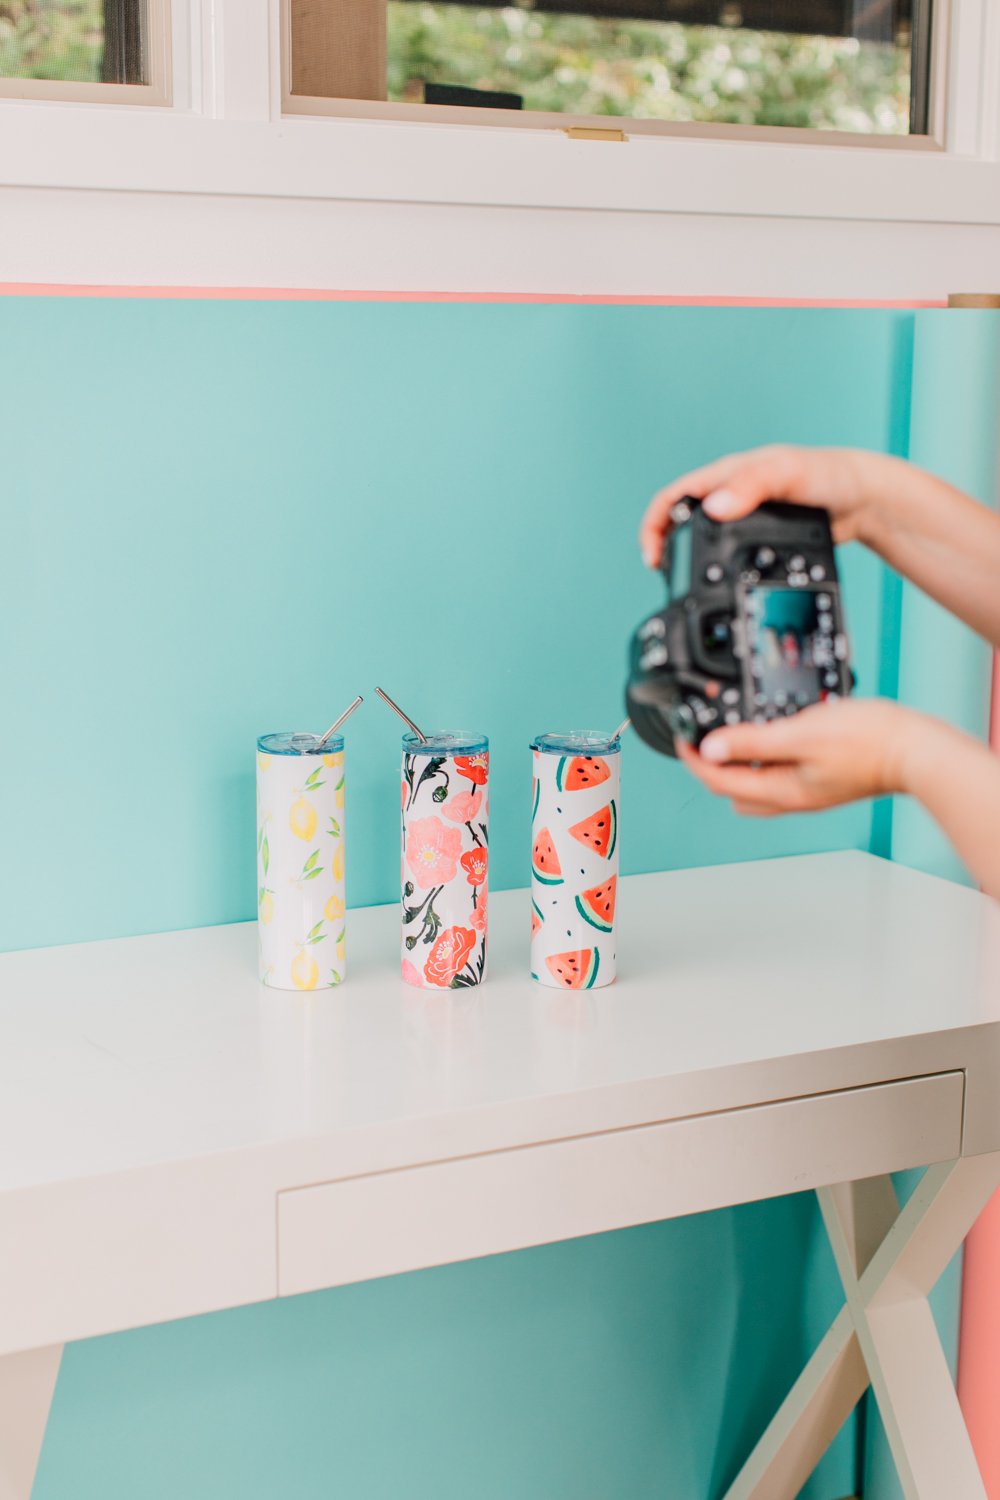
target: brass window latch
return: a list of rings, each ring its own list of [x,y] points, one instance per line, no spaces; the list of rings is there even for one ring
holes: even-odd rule
[[[611,142],[627,142],[628,138],[623,130],[614,128],[603,128],[584,126],[576,126],[565,129],[563,133],[571,140],[593,140]]]

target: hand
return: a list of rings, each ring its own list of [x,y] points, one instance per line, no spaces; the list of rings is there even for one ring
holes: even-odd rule
[[[677,755],[693,774],[714,793],[731,798],[735,812],[756,816],[819,810],[857,800],[907,790],[907,757],[914,738],[919,738],[924,722],[921,715],[885,700],[839,700],[816,705],[789,717],[766,724],[747,723],[718,729],[706,737],[697,753],[688,743],[677,740]]]
[[[866,517],[872,497],[900,482],[899,470],[908,468],[898,460],[858,450],[814,449],[785,446],[771,446],[725,457],[679,478],[655,496],[647,510],[640,529],[640,547],[647,566],[658,567],[673,505],[686,494],[703,500],[706,513],[719,522],[744,517],[768,499],[783,500],[830,510],[835,541],[872,540],[866,533]]]

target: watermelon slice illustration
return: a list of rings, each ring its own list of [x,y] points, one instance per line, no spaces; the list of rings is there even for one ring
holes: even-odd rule
[[[535,879],[544,884],[551,885],[563,883],[561,865],[550,834],[547,828],[542,828],[536,836],[532,851],[532,873]]]
[[[592,888],[576,896],[575,903],[578,912],[588,923],[602,932],[609,933],[613,930],[616,904],[617,886],[617,876],[613,876],[606,882]]]
[[[536,903],[532,899],[531,926],[531,932],[532,938],[540,930],[544,922],[544,916]]]
[[[594,787],[608,780],[612,772],[602,757],[578,756],[561,758],[557,767],[556,778],[557,788],[561,791],[575,791]]]
[[[590,989],[594,985],[599,969],[599,954],[597,948],[566,952],[547,957],[545,961],[550,973],[561,987],[572,990]]]
[[[570,827],[569,834],[586,847],[592,849],[603,857],[610,858],[614,851],[617,839],[617,814],[614,800],[586,819]]]

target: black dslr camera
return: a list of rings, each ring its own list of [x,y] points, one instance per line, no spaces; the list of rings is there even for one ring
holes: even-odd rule
[[[768,501],[744,519],[723,523],[713,522],[696,499],[684,498],[673,507],[662,567],[668,590],[667,606],[641,624],[633,639],[626,700],[629,717],[641,738],[660,752],[673,756],[675,736],[696,745],[713,729],[736,722],[773,720],[816,702],[850,693],[854,685],[842,615],[834,548],[827,511]]]

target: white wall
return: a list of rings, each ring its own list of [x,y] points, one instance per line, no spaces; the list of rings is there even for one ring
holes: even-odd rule
[[[0,194],[0,282],[536,292],[933,300],[954,291],[1000,288],[1000,227],[897,223],[472,207],[38,189],[1,189]]]
[[[0,100],[0,281],[499,292],[936,300],[955,290],[998,290],[1000,278],[1000,0],[951,0],[952,38],[947,69],[947,150],[637,138],[623,144],[567,141],[561,131],[281,117],[279,0],[173,0],[175,109]]]

